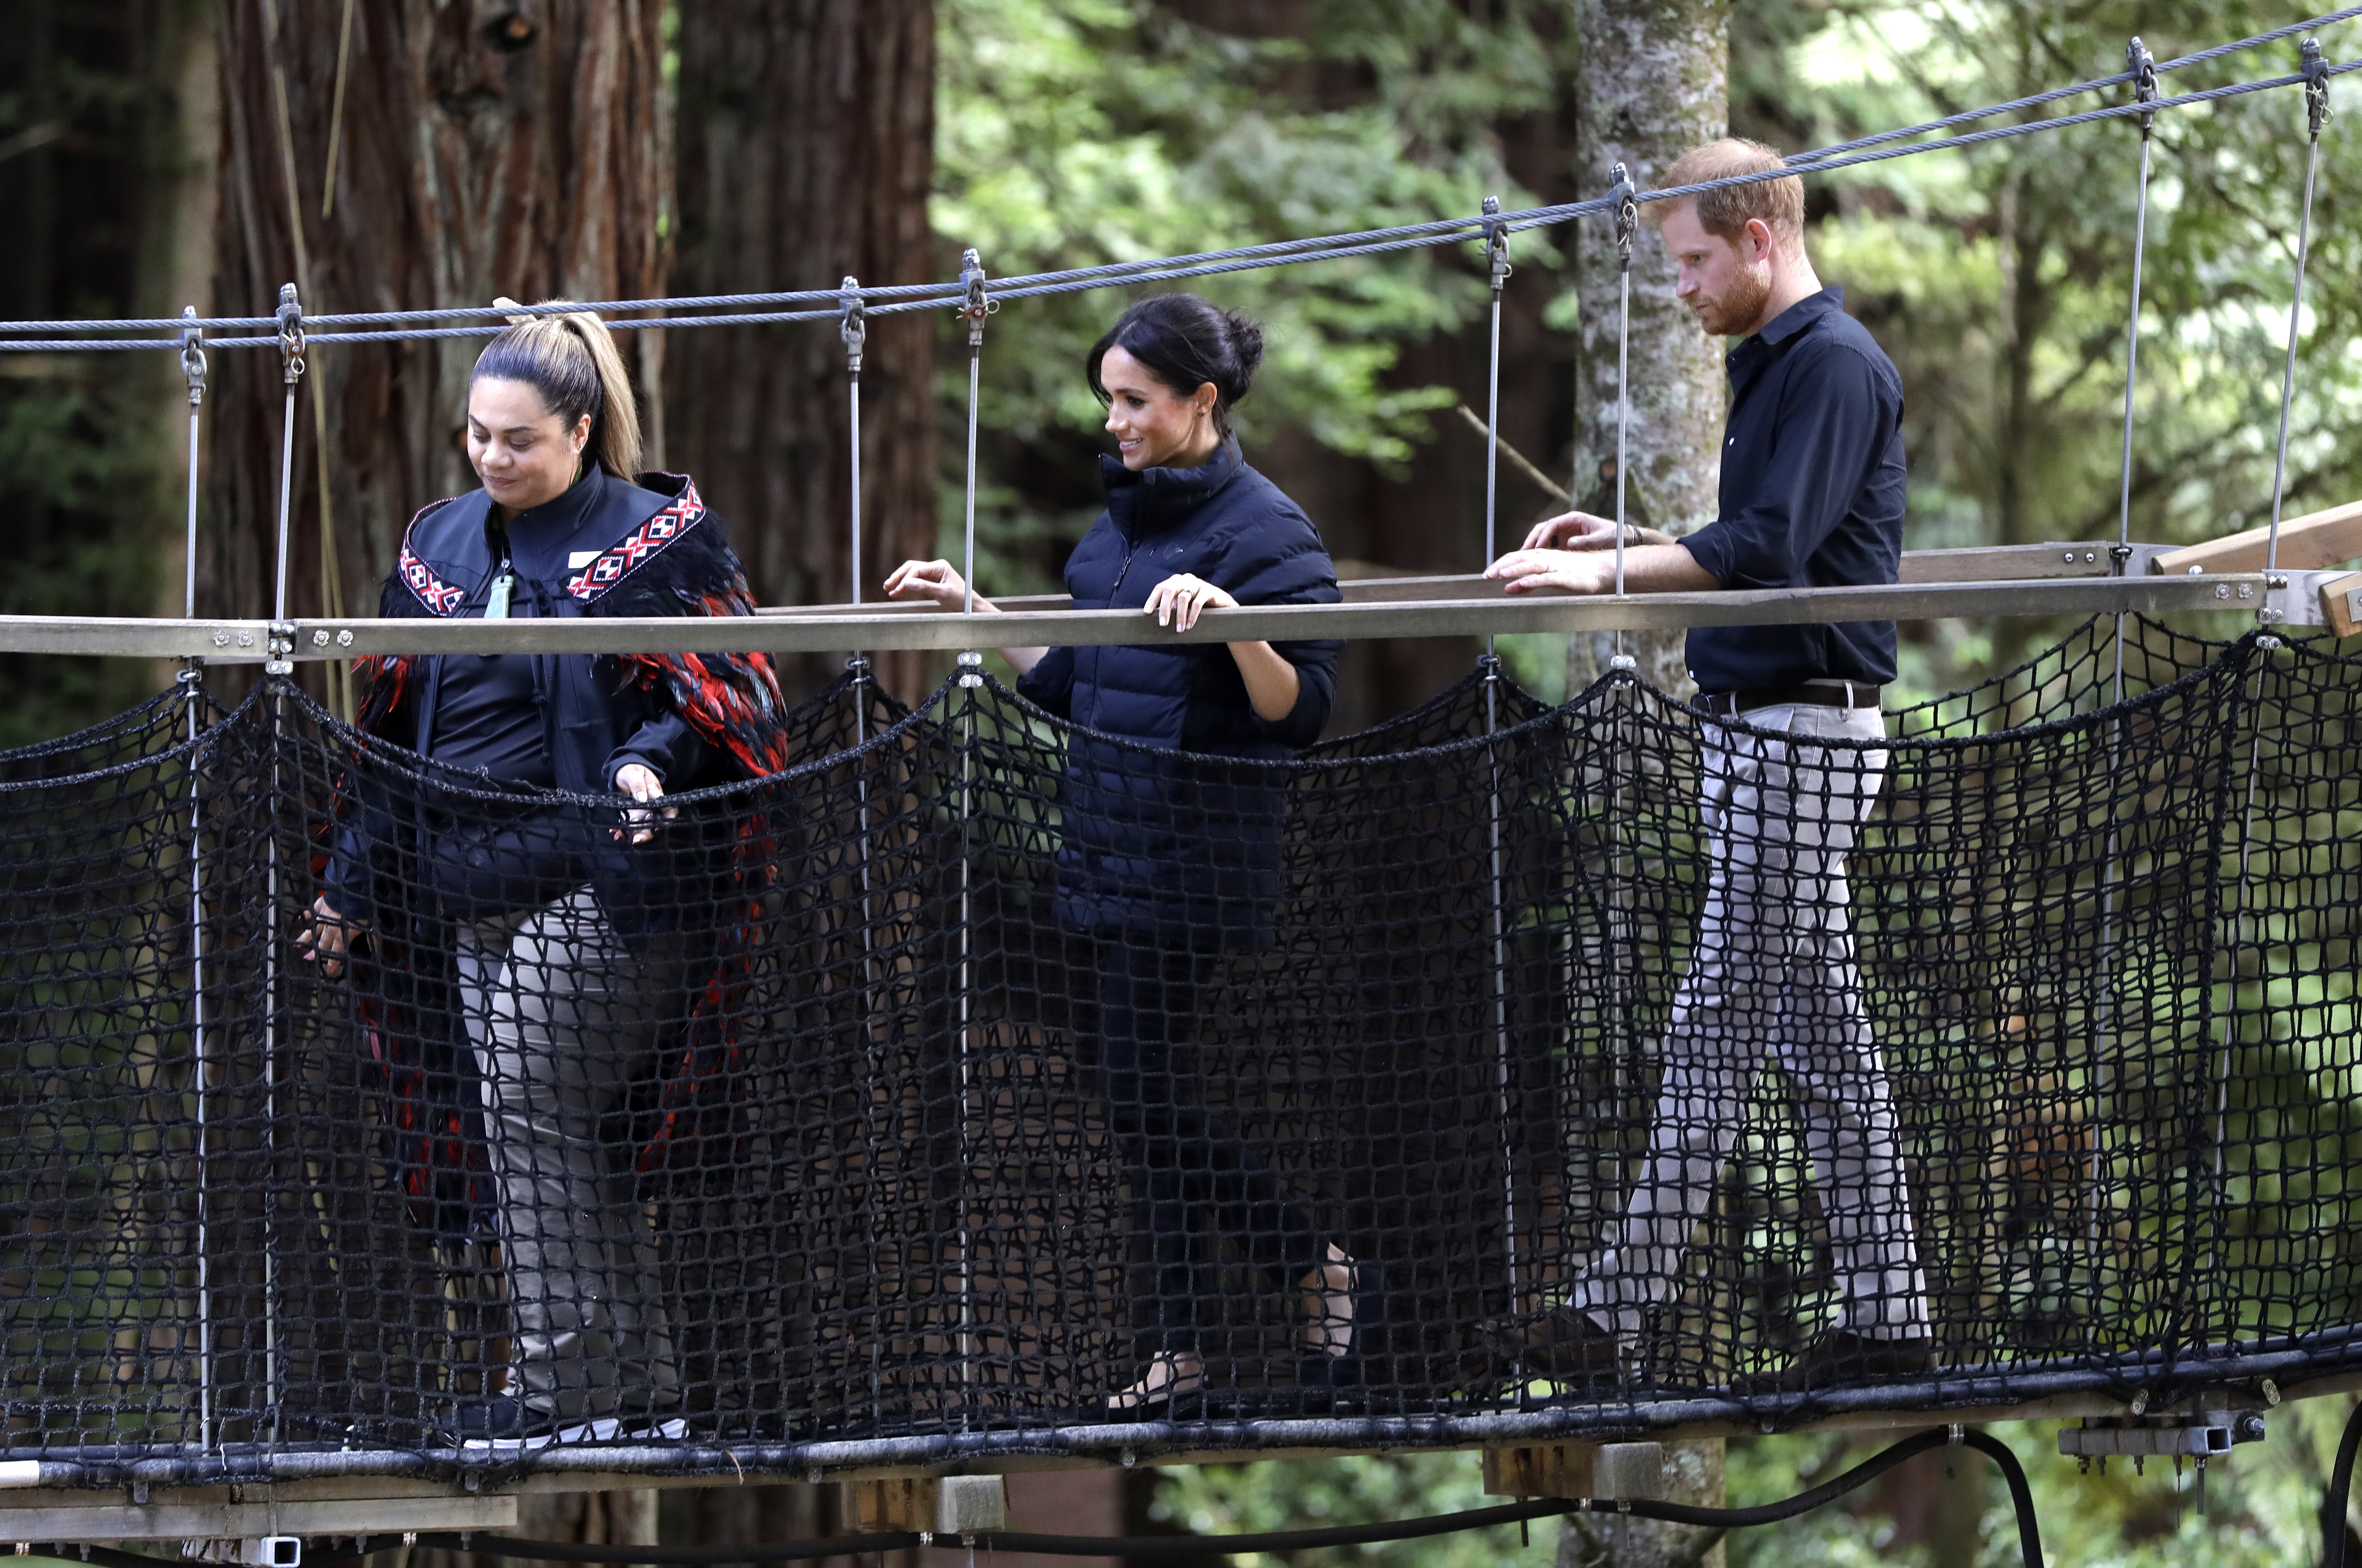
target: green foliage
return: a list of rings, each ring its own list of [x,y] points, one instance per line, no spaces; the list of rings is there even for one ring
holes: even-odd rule
[[[1408,1453],[1233,1465],[1176,1466],[1162,1471],[1150,1516],[1161,1523],[1202,1534],[1317,1528],[1404,1519],[1490,1506],[1503,1499],[1485,1497],[1477,1457],[1471,1453]],[[1542,1568],[1552,1561],[1558,1528],[1554,1520],[1533,1524],[1524,1540],[1516,1525],[1393,1544],[1288,1553],[1285,1561],[1294,1568],[1333,1568],[1356,1561],[1384,1563],[1391,1568]],[[1282,1558],[1242,1553],[1232,1560],[1245,1568],[1279,1568]]]
[[[1248,39],[1216,33],[1144,0],[947,0],[941,9],[935,230],[949,247],[976,246],[996,275],[1237,247],[1472,213],[1488,192],[1514,206],[1527,198],[1507,182],[1492,137],[1497,115],[1549,104],[1557,48],[1535,29],[1546,5],[1511,0],[1481,23],[1445,0],[1319,5],[1305,38]],[[1391,382],[1402,344],[1468,324],[1483,306],[1483,278],[1458,246],[1160,283],[1135,291],[1192,288],[1264,323],[1269,355],[1238,423],[1253,443],[1298,433],[1330,450],[1399,473],[1451,391]],[[1081,359],[1132,294],[1100,291],[1011,302],[988,328],[981,419],[987,433],[980,549],[987,585],[1003,590],[1043,583],[1099,507],[1094,464],[1102,413],[1082,379]],[[954,422],[966,414],[964,330],[946,336],[944,409]],[[964,434],[947,444],[946,540],[956,550]]]
[[[2335,1398],[2283,1406],[2269,1414],[2270,1437],[2210,1469],[2206,1516],[2197,1514],[2194,1468],[2176,1479],[2169,1462],[2154,1462],[2139,1475],[2127,1460],[2085,1475],[2057,1452],[2057,1422],[2001,1423],[1986,1429],[2008,1442],[2029,1475],[2050,1568],[2275,1568],[2317,1559],[2319,1506],[2338,1434],[2354,1401]],[[1305,1528],[1433,1514],[1486,1506],[1475,1454],[1440,1453],[1161,1470],[1152,1516],[1161,1522],[1201,1534]],[[1989,1459],[1963,1451],[1950,1464],[1975,1494],[1973,1539],[1933,1541],[1925,1519],[1908,1534],[1886,1504],[1898,1493],[1867,1488],[1835,1505],[1780,1524],[1732,1531],[1724,1541],[1728,1568],[2015,1568],[2020,1560],[2008,1491]],[[1735,1438],[1727,1444],[1727,1497],[1734,1507],[1772,1501],[1835,1477],[1901,1433]],[[1291,1554],[1296,1568],[1319,1568],[1361,1559],[1396,1568],[1540,1568],[1554,1560],[1557,1525],[1539,1522],[1523,1546],[1515,1527],[1385,1545]],[[1274,1568],[1275,1559],[1241,1556],[1245,1568]]]

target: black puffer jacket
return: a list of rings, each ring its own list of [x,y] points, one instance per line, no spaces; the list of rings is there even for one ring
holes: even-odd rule
[[[1058,917],[1084,930],[1124,929],[1165,942],[1209,948],[1262,939],[1278,891],[1285,771],[1271,766],[1318,738],[1332,708],[1340,641],[1275,643],[1299,674],[1296,707],[1275,722],[1255,715],[1232,654],[1220,643],[1053,648],[1021,681],[1021,695],[1090,731],[1071,740],[1062,801],[1065,834],[1058,860]],[[1187,572],[1228,591],[1242,605],[1338,602],[1334,565],[1308,517],[1273,484],[1242,461],[1233,437],[1202,468],[1130,470],[1109,456],[1100,459],[1109,505],[1070,556],[1065,577],[1076,609],[1141,609],[1159,582]]]

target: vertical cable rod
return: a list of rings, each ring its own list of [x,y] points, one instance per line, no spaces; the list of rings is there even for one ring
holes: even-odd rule
[[[264,1382],[273,1442],[278,1439],[281,1399],[275,1212],[278,1200],[276,1098],[280,1024],[282,1009],[280,810],[284,796],[281,750],[285,692],[276,688],[271,692],[272,782],[266,853],[264,1032],[263,1061],[265,1171],[262,1233],[265,1306]],[[265,670],[267,678],[292,674],[292,628],[287,624],[296,389],[305,368],[304,321],[295,284],[282,285],[277,315],[284,389],[281,455],[277,519],[274,606]]]
[[[2125,576],[2130,556],[2130,491],[2133,475],[2136,378],[2144,288],[2146,225],[2151,181],[2155,113],[2140,115],[2140,150],[2127,338],[2120,479],[2119,539],[2111,551],[2113,576]],[[2094,1052],[2091,1067],[2094,1098],[2104,1109],[2112,1094],[2114,1075],[2116,883],[2120,873],[2122,825],[2112,800],[2101,875],[2101,916],[2093,1016]],[[2101,1222],[2105,1150],[2096,1130],[2089,1155],[2087,1176],[2087,1264],[2095,1293],[2101,1287]],[[2154,102],[2158,93],[2154,56],[2136,36],[2127,45],[2126,60],[2139,103]],[[2114,614],[2112,708],[2125,701],[2125,612]],[[2109,727],[2109,779],[2119,778],[2123,739],[2123,717],[2112,715]],[[2096,1126],[2106,1126],[2104,1113]]]
[[[1519,1310],[1521,1295],[1518,1233],[1515,1124],[1513,1117],[1514,1070],[1508,1026],[1508,970],[1501,787],[1501,762],[1493,740],[1498,729],[1499,663],[1492,638],[1488,636],[1485,667],[1485,723],[1488,744],[1488,823],[1497,1104],[1500,1125],[1505,1264],[1511,1315]],[[1503,288],[1511,274],[1506,225],[1499,221],[1501,203],[1496,194],[1482,200],[1486,219],[1486,253],[1490,287],[1490,326],[1485,488],[1485,559],[1488,563],[1497,555],[1497,513],[1498,431]]]
[[[195,1264],[198,1326],[198,1433],[200,1449],[211,1452],[215,1440],[209,1221],[210,1160],[209,1134],[210,1045],[205,1011],[205,975],[202,773],[196,748],[202,732],[201,661],[192,659],[180,674],[190,740],[189,829],[189,896],[194,1164]],[[188,409],[184,619],[194,620],[196,605],[197,536],[202,406],[208,376],[201,329],[192,326],[182,331],[182,359]],[[196,309],[185,306],[182,316],[193,320]]]
[[[860,891],[861,948],[860,1026],[866,1067],[861,1115],[865,1142],[864,1183],[876,1181],[882,1143],[876,1122],[881,1074],[877,1052],[875,938],[867,760],[865,752],[871,671],[864,652],[856,648],[849,658],[855,734],[854,777],[856,796],[858,878]],[[840,287],[841,338],[846,352],[849,442],[849,592],[852,605],[863,604],[863,450],[861,380],[866,347],[866,308],[855,276],[846,275]],[[874,1418],[884,1420],[882,1370],[874,1353],[869,1369]],[[881,1266],[877,1250],[877,1231],[866,1228],[871,1274],[876,1277]]]
[[[961,816],[959,980],[958,1242],[960,1259],[960,1354],[962,1384],[972,1387],[974,1376],[974,1262],[966,1175],[970,1160],[968,1117],[973,1069],[973,885],[975,809],[976,693],[983,685],[980,652],[971,650],[958,654],[961,703]],[[976,248],[964,251],[962,279],[966,291],[962,313],[968,324],[968,388],[964,517],[963,612],[974,613],[981,346],[986,321],[998,306],[988,295],[986,273]],[[963,1402],[962,1425],[966,1429],[973,1420],[972,1402]]]
[[[1630,940],[1624,789],[1625,745],[1613,743],[1608,749],[1606,798],[1610,847],[1607,916],[1608,1046],[1615,1078],[1623,1085],[1628,1058],[1633,1049],[1625,961]],[[1619,274],[1615,510],[1615,591],[1619,598],[1627,592],[1626,572],[1629,405],[1630,272],[1639,219],[1636,191],[1626,165],[1619,160],[1609,170]],[[1624,631],[1617,630],[1610,670],[1620,677],[1633,677],[1638,660],[1626,649]],[[1638,718],[1633,678],[1617,679],[1609,697],[1624,713]],[[1642,1081],[1637,1071],[1628,1082]]]
[[[2277,552],[2283,510],[2294,382],[2300,340],[2311,223],[2314,203],[2321,133],[2331,113],[2328,102],[2329,71],[2317,38],[2306,37],[2300,47],[2308,124],[2308,153],[2300,222],[2299,242],[2287,342],[2265,568],[2268,578],[2277,571]],[[2268,607],[2258,610],[2258,621],[2269,625],[2275,616]]]

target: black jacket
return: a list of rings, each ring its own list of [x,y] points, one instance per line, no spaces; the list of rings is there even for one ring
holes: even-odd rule
[[[639,761],[656,771],[670,795],[786,766],[781,702],[767,656],[534,654],[534,685],[557,789],[578,795],[608,796],[618,767]],[[744,614],[753,609],[723,523],[706,510],[687,477],[648,473],[632,484],[594,468],[557,499],[509,519],[505,535],[514,576],[510,613],[515,618]],[[447,903],[488,906],[542,895],[553,879],[590,877],[610,890],[678,870],[690,835],[676,833],[669,853],[623,857],[609,852],[611,819],[584,808],[557,809],[526,795],[513,810],[450,794],[431,778],[355,792],[325,879],[331,900],[342,913],[366,918],[381,901],[379,882],[398,842],[416,835],[423,872],[456,874],[457,860],[484,861],[472,898],[455,882],[439,889]],[[486,531],[492,502],[482,489],[425,508],[409,525],[380,611],[386,617],[481,618],[498,564]],[[465,672],[466,655],[365,661],[360,727],[380,738],[435,757],[437,710],[454,664]]]
[[[1087,930],[1118,927],[1194,945],[1261,934],[1276,897],[1286,770],[1273,766],[1319,737],[1333,706],[1338,641],[1275,643],[1299,675],[1296,707],[1275,722],[1254,714],[1234,659],[1221,643],[1053,648],[1021,682],[1021,694],[1082,728],[1071,737],[1062,801],[1065,834],[1058,859],[1058,913],[1063,922]],[[1140,609],[1159,582],[1189,572],[1230,592],[1241,604],[1337,603],[1334,565],[1308,517],[1275,485],[1243,463],[1233,437],[1202,468],[1129,470],[1110,456],[1100,459],[1109,505],[1071,554],[1065,576],[1076,609]]]

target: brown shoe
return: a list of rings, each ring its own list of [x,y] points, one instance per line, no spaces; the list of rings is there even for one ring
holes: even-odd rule
[[[1787,1367],[1770,1381],[1772,1388],[1783,1392],[1801,1392],[1845,1382],[1879,1381],[1926,1376],[1935,1370],[1935,1342],[1927,1335],[1896,1338],[1866,1336],[1844,1328],[1831,1328],[1812,1337]]]
[[[1617,1383],[1624,1368],[1617,1337],[1583,1310],[1564,1305],[1530,1318],[1500,1321],[1484,1325],[1483,1332],[1503,1362],[1518,1362],[1529,1373],[1560,1384],[1583,1386]]]

